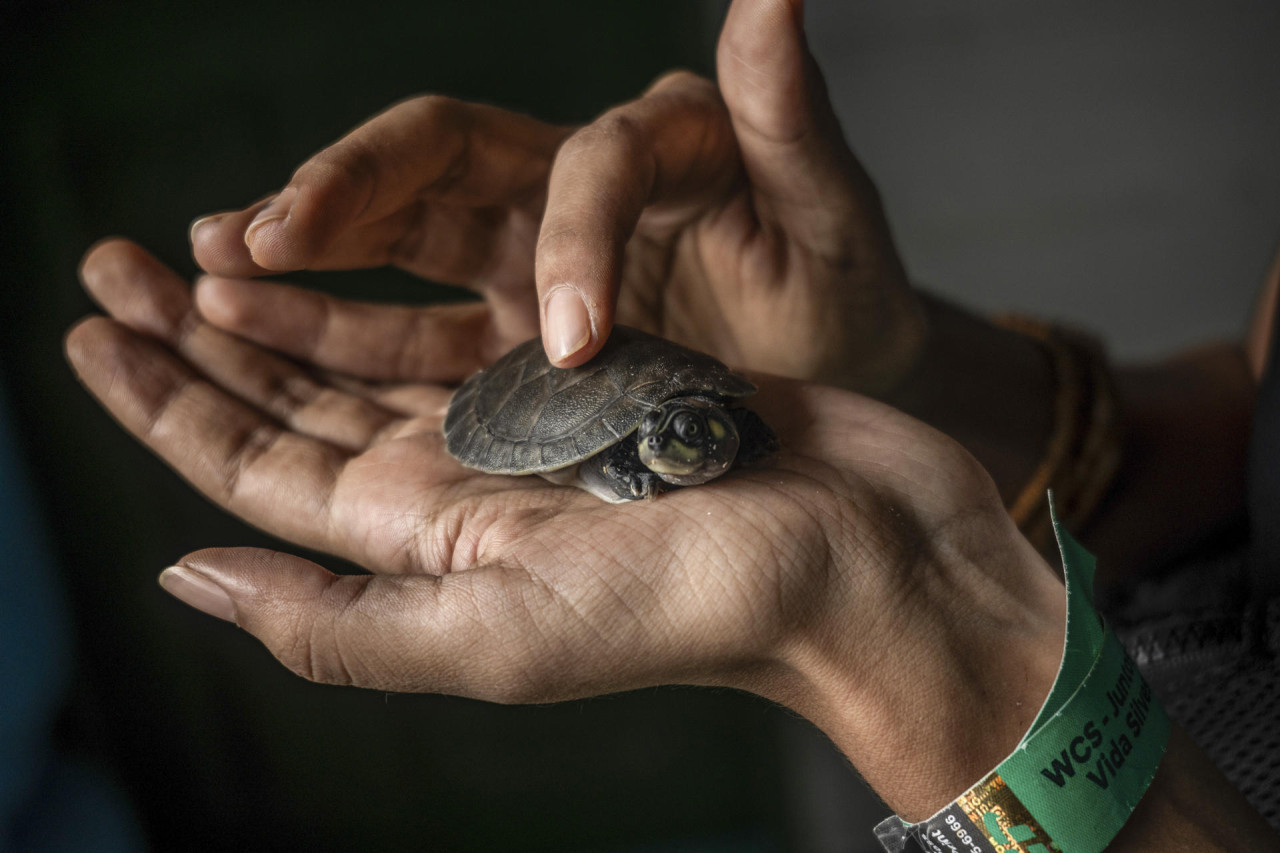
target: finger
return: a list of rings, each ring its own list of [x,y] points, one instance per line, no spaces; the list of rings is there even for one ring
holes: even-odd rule
[[[507,703],[556,701],[629,686],[638,676],[626,666],[604,666],[606,641],[578,626],[566,601],[548,586],[522,570],[496,567],[439,575],[336,575],[309,561],[286,554],[258,549],[207,549],[187,556],[161,574],[161,586],[183,601],[214,616],[233,621],[259,639],[292,671],[313,681],[394,691],[443,693]],[[595,654],[583,655],[582,648],[592,648]]]
[[[535,268],[545,348],[552,363],[567,367],[583,363],[600,349],[611,330],[625,247],[647,205],[661,204],[664,209],[646,213],[659,228],[664,221],[674,228],[700,201],[724,191],[736,173],[732,134],[713,84],[690,73],[678,72],[660,79],[641,99],[611,110],[567,140],[557,157],[549,183],[546,209],[538,241]]]
[[[472,207],[536,205],[543,192],[551,159],[567,131],[506,110],[426,95],[402,102],[373,118],[303,164],[283,190],[249,218],[219,219],[205,244],[204,227],[195,246],[198,261],[211,263],[210,273],[243,274],[244,268],[223,269],[223,263],[250,263],[275,272],[309,268],[326,255],[343,234],[410,209],[422,199]],[[396,234],[378,230],[381,245],[369,248],[372,255],[388,255],[388,240],[395,242]],[[247,254],[230,254],[234,236],[241,240]]]
[[[308,270],[349,270],[394,265],[423,278],[442,283],[479,289],[506,284],[515,277],[513,259],[522,259],[526,280],[532,263],[533,234],[531,226],[524,223],[532,217],[501,206],[478,207],[427,201],[418,199],[380,219],[352,224],[340,231],[309,261]],[[272,199],[267,199],[243,210],[218,213],[196,220],[190,233],[194,256],[201,267],[211,274],[234,278],[254,277],[277,272],[256,264],[248,253],[244,235],[251,222]]]
[[[325,382],[348,393],[370,400],[390,411],[396,412],[406,418],[439,420],[441,425],[454,391],[453,387],[431,383],[411,382],[406,383],[388,382],[367,382],[342,373],[323,372],[322,377]]]
[[[365,448],[383,434],[394,430],[400,415],[363,396],[350,394],[321,381],[295,364],[208,325],[195,313],[190,290],[184,281],[138,245],[122,240],[107,240],[90,249],[82,265],[81,276],[88,291],[104,309],[123,324],[167,343],[184,357],[188,363],[226,391],[271,415],[296,431],[355,451]]]
[[[417,307],[379,305],[342,300],[305,289],[263,281],[209,277],[199,280],[194,295],[200,314],[216,326],[241,337],[316,365],[369,380],[386,381],[460,382],[517,342],[502,340],[492,325],[490,309],[479,303]]]
[[[394,265],[424,279],[469,288],[483,294],[491,307],[492,325],[506,339],[517,343],[538,334],[537,300],[533,282],[533,266],[537,216],[519,209],[496,207],[479,208],[419,201],[382,219],[353,226],[338,234],[308,267],[314,270],[345,270]],[[271,272],[254,263],[245,250],[243,235],[252,211],[222,214],[195,224],[192,233],[194,251],[208,272],[241,279]]]
[[[848,223],[851,217],[871,218],[878,227],[880,216],[874,188],[846,144],[817,65],[809,51],[803,31],[803,0],[736,0],[730,7],[719,41],[717,53],[718,82],[729,112],[753,191],[758,216],[782,224],[789,236],[826,254],[841,256],[850,251]]]
[[[270,272],[254,262],[244,242],[243,235],[250,222],[275,198],[273,194],[241,210],[224,211],[200,217],[190,224],[188,235],[193,257],[203,269],[222,275],[240,277],[263,275]]]
[[[66,339],[66,353],[81,382],[128,431],[138,438],[208,497],[252,524],[309,547],[339,552],[331,538],[330,514],[335,483],[349,456],[338,447],[283,429],[277,422],[235,398],[200,376],[155,339],[135,333],[113,319],[94,316],[73,327]]]

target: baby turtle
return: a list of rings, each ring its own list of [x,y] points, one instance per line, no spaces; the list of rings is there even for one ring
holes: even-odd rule
[[[513,475],[539,474],[554,482],[576,485],[611,503],[654,497],[672,488],[701,484],[720,476],[734,464],[758,460],[778,448],[775,434],[755,413],[733,404],[757,391],[754,385],[711,357],[630,327],[615,326],[604,348],[586,365],[564,369],[551,366],[537,337],[518,346],[490,366],[469,378],[453,396],[443,428],[448,451],[466,466],[490,473]]]

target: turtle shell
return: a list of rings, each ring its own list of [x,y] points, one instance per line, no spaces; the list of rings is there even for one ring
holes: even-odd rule
[[[527,474],[547,472],[573,465],[615,443],[636,429],[646,413],[671,397],[695,393],[724,399],[754,394],[756,387],[712,357],[630,327],[615,326],[604,348],[587,364],[573,368],[556,368],[549,363],[539,337],[519,345],[490,366],[469,378],[452,397],[444,427],[448,451],[466,466],[495,474]]]

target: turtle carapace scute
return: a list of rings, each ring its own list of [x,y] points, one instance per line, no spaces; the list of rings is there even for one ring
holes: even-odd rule
[[[453,396],[444,425],[447,450],[464,465],[487,473],[514,475],[539,474],[554,482],[577,485],[612,503],[653,497],[672,488],[702,484],[721,475],[734,464],[758,460],[777,449],[776,435],[757,415],[737,403],[757,390],[753,384],[710,356],[627,326],[615,326],[606,344],[594,358],[577,368],[556,368],[548,362],[540,337],[524,342],[466,381]]]

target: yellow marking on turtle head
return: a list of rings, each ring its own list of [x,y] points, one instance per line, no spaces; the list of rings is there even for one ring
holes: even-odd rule
[[[640,461],[653,472],[661,474],[682,475],[691,474],[699,470],[705,461],[703,451],[697,448],[692,448],[677,439],[669,438],[664,444],[660,453],[655,453],[643,442],[639,448]]]

